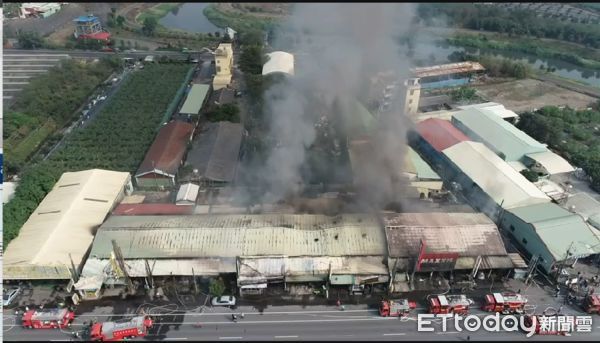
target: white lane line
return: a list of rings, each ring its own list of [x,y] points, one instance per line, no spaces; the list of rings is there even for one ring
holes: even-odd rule
[[[387,333],[383,334],[383,336],[401,336],[407,334],[405,333]]]
[[[241,339],[244,337],[219,337],[219,339]]]
[[[296,335],[288,335],[284,336],[274,336],[274,338],[298,338],[298,336]]]

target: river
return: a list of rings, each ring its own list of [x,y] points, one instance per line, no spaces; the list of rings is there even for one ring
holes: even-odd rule
[[[166,28],[177,29],[191,32],[202,33],[213,33],[217,31],[222,32],[224,31],[209,21],[203,13],[203,11],[210,3],[186,3],[172,11],[159,20],[159,23]]]
[[[524,53],[500,51],[488,49],[466,48],[458,47],[445,44],[441,44],[430,41],[419,41],[415,47],[415,58],[422,59],[428,61],[430,54],[436,57],[435,63],[447,63],[449,54],[458,51],[464,51],[471,54],[489,54],[498,57],[502,57],[523,62],[538,71],[541,64],[549,66],[557,69],[552,74],[600,88],[600,71],[583,68],[570,63],[554,59],[545,58],[541,58]]]

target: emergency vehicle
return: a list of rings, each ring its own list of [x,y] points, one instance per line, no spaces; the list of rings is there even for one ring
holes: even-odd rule
[[[101,341],[105,342],[112,341],[118,341],[130,338],[141,337],[145,336],[149,328],[153,327],[153,320],[148,316],[137,316],[126,322],[112,322],[96,323],[92,325],[90,332],[90,340],[95,341]]]
[[[435,295],[429,299],[429,313],[434,314],[468,314],[470,306],[474,302],[463,294],[460,295]]]
[[[26,328],[41,329],[47,329],[64,328],[69,327],[75,316],[74,312],[66,308],[54,308],[56,309],[33,310],[29,310],[24,313],[22,319],[22,326]]]
[[[407,316],[411,309],[416,309],[416,304],[414,301],[410,301],[406,299],[400,299],[396,300],[384,300],[380,302],[379,312],[380,316],[386,317],[390,316],[394,317],[399,316]]]
[[[600,314],[600,294],[589,294],[584,298],[583,303],[583,309],[589,314],[593,313]]]
[[[518,314],[523,313],[526,303],[527,305],[528,300],[523,296],[521,294],[509,292],[505,292],[503,293],[497,293],[489,294],[485,296],[485,302],[483,306],[482,305],[482,310],[490,312],[496,312],[504,314]]]
[[[529,316],[531,315],[526,315],[524,320],[524,324],[528,327],[535,325],[535,334],[540,335],[566,335],[575,330],[575,325],[574,321],[570,327],[563,324],[558,324],[561,322],[565,324],[566,320],[563,321],[559,320],[559,317],[564,317],[565,319],[569,319],[564,315],[555,315],[551,316],[537,315]],[[570,318],[574,318],[574,316],[570,316]],[[547,325],[542,323],[546,322]]]

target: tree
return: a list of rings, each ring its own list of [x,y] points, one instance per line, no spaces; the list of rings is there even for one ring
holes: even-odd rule
[[[264,63],[263,49],[262,46],[256,45],[252,45],[250,46],[245,46],[240,56],[240,68],[244,73],[257,74],[262,74],[262,67]]]
[[[154,17],[146,17],[143,22],[142,32],[146,35],[148,36],[152,36],[156,33],[156,29],[158,25],[158,20]]]
[[[117,16],[116,20],[117,26],[122,27],[123,27],[125,22],[125,18],[123,16],[119,15],[120,16]]]
[[[219,38],[221,34],[220,33],[219,31],[215,31],[214,36],[218,38]]]
[[[222,279],[218,278],[219,279],[211,279],[210,283],[209,284],[209,291],[210,295],[215,297],[219,297],[223,295],[225,291],[225,285]]]
[[[523,169],[523,170],[519,172],[528,180],[531,182],[537,182],[539,179],[538,174],[528,169]]]
[[[212,122],[227,121],[238,123],[240,122],[239,109],[236,105],[232,104],[224,104],[226,105],[221,105],[207,115],[207,119]]]
[[[24,49],[34,49],[42,47],[44,44],[42,37],[36,32],[26,31],[28,32],[19,32],[17,37],[19,46]]]

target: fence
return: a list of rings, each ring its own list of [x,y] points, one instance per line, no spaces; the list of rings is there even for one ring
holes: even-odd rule
[[[194,71],[194,66],[192,66],[188,72],[181,86],[177,92],[173,100],[169,105],[166,110],[160,125],[159,128],[163,126],[164,124],[168,122],[178,105],[182,98],[185,93],[186,88],[188,84],[192,78]]]

